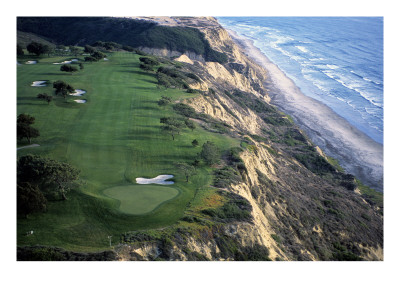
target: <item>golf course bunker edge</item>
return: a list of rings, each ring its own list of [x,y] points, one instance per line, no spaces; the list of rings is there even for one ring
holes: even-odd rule
[[[120,205],[119,210],[125,214],[139,215],[148,213],[154,210],[163,203],[174,198],[180,194],[180,192],[177,188],[160,185],[139,185],[127,185],[115,186],[104,190],[103,193],[109,197],[120,201]]]
[[[174,177],[173,175],[158,175],[157,177],[151,178],[140,178],[142,177],[136,178],[136,182],[139,184],[156,184],[167,185],[174,184],[174,181],[168,181],[168,179],[170,179]]]

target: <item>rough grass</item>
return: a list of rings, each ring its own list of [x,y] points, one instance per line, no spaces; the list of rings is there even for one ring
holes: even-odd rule
[[[21,65],[17,67],[17,114],[26,113],[34,116],[36,120],[34,127],[39,129],[41,136],[31,141],[42,146],[18,150],[17,155],[36,154],[67,162],[80,169],[82,181],[80,187],[69,194],[68,201],[62,202],[50,202],[46,213],[33,215],[28,219],[19,219],[17,226],[17,237],[18,245],[32,245],[37,244],[57,246],[72,250],[99,250],[107,247],[109,234],[118,241],[120,234],[127,231],[165,227],[176,223],[182,217],[187,206],[195,194],[196,190],[210,184],[212,176],[211,170],[204,166],[199,168],[196,175],[191,177],[188,184],[185,179],[173,166],[175,162],[193,163],[200,149],[192,146],[191,142],[196,139],[202,144],[207,141],[212,141],[223,150],[238,145],[238,141],[224,135],[217,135],[197,127],[193,132],[187,128],[174,140],[160,131],[160,118],[177,115],[171,108],[161,109],[157,103],[161,96],[169,96],[175,101],[191,95],[182,90],[157,88],[157,81],[154,74],[143,72],[139,67],[139,55],[125,52],[109,54],[109,60],[92,63],[85,63],[85,68],[72,75],[59,71],[59,65],[52,65],[69,57],[40,57],[37,65]],[[160,174],[170,174],[175,175],[176,186],[181,192],[177,197],[165,203],[144,216],[135,216],[123,214],[119,211],[119,201],[106,196],[101,192],[107,188],[134,183],[137,177],[154,177]],[[31,87],[31,82],[37,80],[64,80],[77,89],[86,90],[85,98],[88,103],[78,104],[72,101],[77,98],[69,95],[65,101],[62,97],[55,97],[49,106],[45,101],[36,98],[38,93],[54,94],[51,82],[47,87]],[[28,237],[24,234],[30,230],[35,230],[34,234]],[[17,147],[26,145],[23,141]]]

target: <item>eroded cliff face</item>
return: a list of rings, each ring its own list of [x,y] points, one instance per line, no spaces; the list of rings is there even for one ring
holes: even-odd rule
[[[230,59],[224,65],[214,62],[205,62],[204,58],[188,53],[171,53],[146,49],[150,52],[168,56],[179,56],[176,60],[183,63],[184,67],[198,75],[200,82],[191,82],[191,88],[203,91],[198,97],[184,101],[199,113],[203,113],[230,126],[231,133],[244,139],[248,146],[240,155],[243,165],[240,170],[241,180],[221,189],[242,197],[250,203],[251,221],[233,221],[201,231],[197,237],[187,233],[179,233],[169,242],[156,241],[140,243],[122,244],[116,248],[119,260],[152,260],[160,258],[170,260],[231,260],[240,259],[235,252],[226,251],[227,238],[244,253],[249,249],[258,249],[262,258],[264,249],[268,249],[268,257],[273,260],[352,260],[360,258],[368,260],[383,260],[383,216],[379,208],[368,202],[352,187],[353,177],[340,172],[326,163],[326,156],[284,115],[263,104],[269,104],[268,91],[263,88],[263,83],[267,78],[266,72],[247,57],[214,18],[177,18],[179,25],[195,27],[202,31],[214,50],[226,53]],[[207,127],[201,120],[195,120],[202,126]],[[309,162],[303,151],[313,159]],[[270,109],[270,114],[265,113],[263,108]]]

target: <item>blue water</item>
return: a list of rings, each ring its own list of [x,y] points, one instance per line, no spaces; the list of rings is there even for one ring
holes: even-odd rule
[[[222,26],[248,38],[301,89],[304,94],[322,102],[326,104],[356,127],[379,143],[383,143],[383,18],[379,17],[217,17]]]

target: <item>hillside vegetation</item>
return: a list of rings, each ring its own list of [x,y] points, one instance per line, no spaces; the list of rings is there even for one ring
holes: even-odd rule
[[[27,32],[17,31],[17,42],[21,47],[26,48],[26,46],[32,42],[35,42],[47,45],[52,48],[54,48],[57,46],[46,39],[35,34]]]
[[[137,48],[138,47],[161,48],[183,52],[192,52],[203,57],[208,61],[215,61],[223,63],[227,61],[226,55],[211,48],[209,43],[198,29],[185,27],[170,27],[158,26],[152,22],[145,22],[131,19],[119,18],[94,17],[90,18],[84,17],[32,17],[26,18],[20,16],[17,20],[17,28],[21,31],[34,33],[45,37],[53,41],[58,44],[83,46],[87,44],[91,45],[97,41],[115,42]]]

